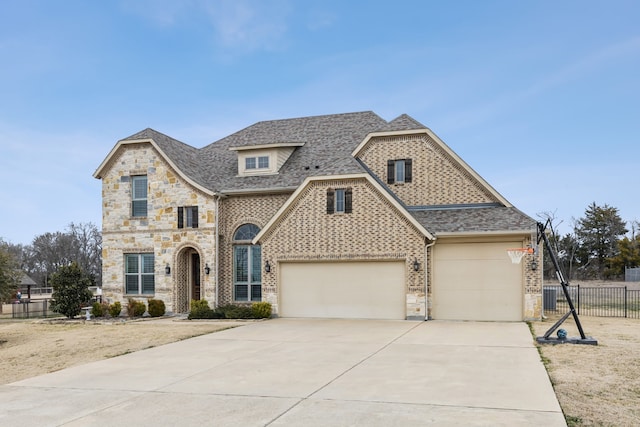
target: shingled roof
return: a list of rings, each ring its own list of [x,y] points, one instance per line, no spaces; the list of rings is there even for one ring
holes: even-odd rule
[[[331,175],[364,172],[357,161],[351,156],[352,152],[368,133],[374,132],[388,123],[373,112],[362,112],[308,117],[260,122],[202,148],[200,156],[203,164],[208,165],[204,178],[209,187],[220,192],[249,191],[255,189],[278,188],[297,188],[307,176]],[[298,147],[276,175],[237,177],[237,154],[229,148],[244,147],[288,142],[304,143],[304,147]]]
[[[170,137],[151,128],[147,128],[122,140],[123,141],[131,141],[151,139],[155,142],[165,155],[184,173],[201,185],[208,187],[202,177],[202,168],[200,158],[200,150],[192,146]]]
[[[431,208],[416,210],[410,208],[410,212],[416,220],[436,236],[445,234],[485,232],[492,233],[520,231],[526,232],[536,230],[535,220],[513,207],[498,206],[494,207],[471,206],[456,208]]]
[[[128,141],[152,139],[167,158],[190,180],[213,192],[231,194],[240,192],[294,190],[308,177],[338,175],[371,172],[351,154],[369,134],[379,132],[397,132],[418,130],[427,128],[404,113],[388,123],[372,111],[350,113],[307,117],[259,122],[199,149],[149,128],[121,140]],[[437,235],[461,233],[519,231],[524,232],[535,229],[535,221],[514,207],[499,204],[495,206],[472,205],[461,207],[405,207],[418,222],[433,234]],[[300,144],[281,168],[277,175],[237,176],[237,153],[235,149],[284,143]],[[403,204],[382,181],[381,186],[400,203]]]
[[[404,131],[409,130],[424,129],[425,126],[411,117],[406,114],[403,114],[391,121],[380,129],[378,129],[379,132],[392,131]]]

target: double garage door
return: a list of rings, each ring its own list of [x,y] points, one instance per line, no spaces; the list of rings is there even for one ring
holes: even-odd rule
[[[291,262],[280,264],[279,314],[283,317],[353,318],[372,319],[406,319],[405,262]]]
[[[401,262],[286,262],[280,264],[279,315],[283,317],[353,318],[373,319],[406,319],[405,263]],[[523,272],[521,264],[512,264],[506,252],[509,247],[522,247],[522,241],[498,242],[437,243],[433,249],[431,311],[432,318],[438,320],[518,321],[523,319]]]
[[[440,320],[519,321],[523,320],[523,274],[521,264],[513,264],[507,254],[506,249],[514,247],[522,247],[522,242],[477,243],[439,243],[434,246],[434,258],[432,292],[432,318]]]

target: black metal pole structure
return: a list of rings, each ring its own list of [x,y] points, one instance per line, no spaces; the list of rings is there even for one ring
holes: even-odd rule
[[[537,222],[537,244],[539,244],[542,239],[544,241],[547,251],[556,271],[557,277],[561,285],[570,310],[563,316],[545,333],[543,337],[536,340],[539,342],[552,342],[551,335],[571,314],[580,334],[580,340],[573,340],[577,343],[584,343],[597,345],[597,341],[592,338],[587,338],[584,333],[583,329],[576,310],[570,295],[567,282],[563,274],[555,253],[545,232],[546,228],[549,223],[549,220],[544,224]]]

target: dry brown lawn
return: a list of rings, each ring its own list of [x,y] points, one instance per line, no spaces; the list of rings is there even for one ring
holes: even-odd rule
[[[579,316],[579,319],[586,336],[591,336],[599,341],[597,346],[565,344],[539,346],[542,359],[546,366],[557,396],[569,426],[640,426],[640,319],[592,317]],[[536,336],[542,336],[559,318],[550,318],[546,321],[531,323]],[[572,316],[559,326],[567,331],[569,337],[579,337],[580,335]]]
[[[0,384],[4,384],[70,367],[145,349],[241,325],[243,323],[230,321],[192,321],[164,318],[150,320],[99,322],[77,320],[56,322],[37,320],[14,321],[5,319],[0,320]]]

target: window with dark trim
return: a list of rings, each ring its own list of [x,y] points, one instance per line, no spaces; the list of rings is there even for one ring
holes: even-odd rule
[[[345,188],[335,189],[329,188],[327,191],[327,214],[342,213],[352,213],[352,201],[353,197],[352,188]]]
[[[262,301],[261,284],[262,269],[261,254],[261,245],[250,245],[251,240],[260,232],[260,228],[254,224],[248,223],[239,227],[233,235],[233,268],[234,300],[239,302],[256,301]]]
[[[178,207],[178,214],[177,220],[178,224],[178,228],[198,228],[198,206],[186,206],[182,207]]]
[[[412,180],[412,159],[397,159],[395,160],[388,160],[387,165],[387,184],[402,183],[410,183]]]
[[[133,295],[154,294],[155,290],[154,254],[125,254],[125,294]]]
[[[134,217],[147,217],[147,175],[141,175],[139,176],[132,176],[131,180],[132,192],[131,190],[132,198],[132,206],[131,215]]]

